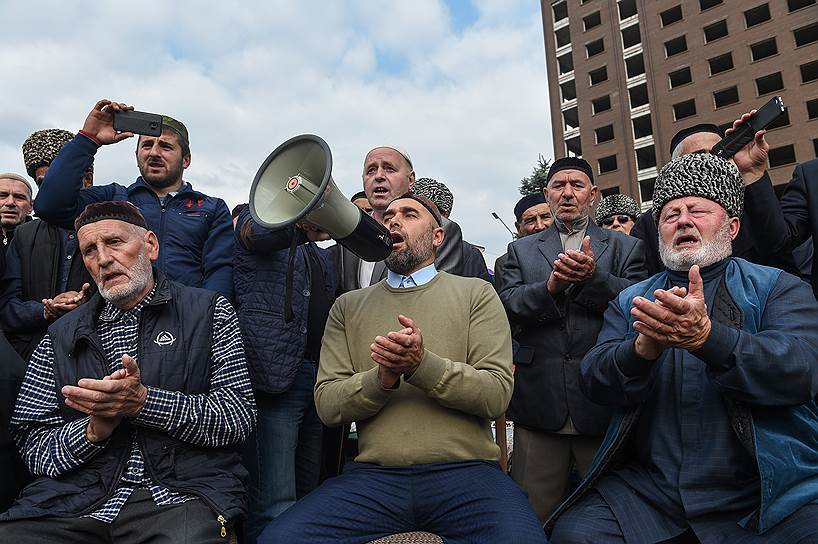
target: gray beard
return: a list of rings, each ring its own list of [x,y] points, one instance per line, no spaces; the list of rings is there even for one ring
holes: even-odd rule
[[[434,255],[434,248],[432,243],[433,235],[430,231],[429,236],[418,238],[418,247],[408,247],[400,251],[393,251],[384,261],[387,268],[397,274],[406,275],[416,270],[416,267]]]
[[[703,268],[729,257],[732,253],[732,240],[729,233],[729,219],[728,217],[716,233],[712,241],[708,242],[703,242],[701,247],[694,252],[680,252],[665,244],[660,235],[658,242],[660,259],[669,270],[678,271],[687,271],[694,265],[698,265]]]
[[[98,290],[103,299],[115,305],[120,305],[131,300],[135,296],[143,291],[149,283],[152,276],[151,262],[146,254],[141,253],[136,263],[129,271],[131,275],[131,280],[128,284],[116,286],[110,289],[105,288],[97,282]]]

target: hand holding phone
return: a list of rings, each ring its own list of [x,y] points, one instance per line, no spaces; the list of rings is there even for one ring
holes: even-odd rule
[[[113,121],[113,128],[118,132],[127,132],[144,135],[153,136],[160,136],[163,128],[162,116],[157,114],[131,110],[120,110],[114,112]]]
[[[89,113],[85,121],[81,130],[87,136],[95,140],[98,144],[105,145],[119,142],[133,136],[133,132],[117,132],[112,125],[115,112],[133,110],[133,107],[123,103],[117,103],[107,99],[102,99],[97,102]]]
[[[752,115],[748,119],[738,126],[734,125],[733,130],[714,146],[711,153],[725,159],[729,159],[750,142],[758,131],[766,129],[769,126],[785,111],[783,101],[780,96],[775,96]]]

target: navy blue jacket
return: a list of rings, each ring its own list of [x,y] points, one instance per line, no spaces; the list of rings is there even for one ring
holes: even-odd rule
[[[239,217],[236,230],[235,257],[235,274],[236,308],[252,382],[254,389],[269,393],[278,393],[288,390],[304,357],[307,334],[310,291],[310,262],[308,252],[313,254],[322,265],[326,295],[331,305],[334,298],[336,275],[328,251],[307,240],[302,231],[293,227],[276,230],[266,229],[252,219],[249,209],[245,209]],[[293,236],[298,236],[294,264],[291,302],[294,319],[287,323],[285,319],[285,288],[289,249]],[[240,236],[243,230],[247,233],[248,244]]]
[[[818,442],[818,406],[814,400],[818,390],[818,308],[809,296],[808,286],[780,270],[732,258],[724,274],[725,296],[718,297],[710,310],[714,333],[695,355],[706,366],[710,379],[723,396],[736,437],[755,460],[759,469],[758,509],[740,522],[740,526],[760,534],[774,526],[804,505],[818,500]],[[667,285],[667,275],[666,271],[624,290],[610,305],[596,345],[583,360],[581,377],[585,392],[597,402],[620,407],[611,422],[606,435],[583,481],[545,524],[549,532],[559,516],[582,497],[604,474],[616,468],[617,460],[629,461],[628,446],[636,428],[644,401],[654,393],[655,368],[664,361],[644,361],[635,355],[633,344],[636,336],[630,311],[635,295],[654,300],[654,291]],[[667,349],[661,358],[673,356]]]
[[[156,233],[160,243],[159,259],[155,264],[170,279],[188,286],[210,289],[232,300],[232,262],[233,244],[231,215],[224,201],[195,191],[188,182],[163,206],[154,192],[140,176],[129,188],[118,184],[82,188],[82,179],[98,148],[92,140],[80,134],[65,145],[51,164],[35,201],[36,214],[43,220],[73,230],[73,221],[89,203],[117,200],[128,200],[140,209],[150,229]]]

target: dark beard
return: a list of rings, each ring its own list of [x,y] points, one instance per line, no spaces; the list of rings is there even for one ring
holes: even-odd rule
[[[406,275],[416,270],[419,265],[434,255],[433,237],[433,233],[429,232],[428,234],[420,236],[409,245],[407,239],[407,247],[399,251],[393,251],[384,261],[387,268],[393,272],[402,275]]]

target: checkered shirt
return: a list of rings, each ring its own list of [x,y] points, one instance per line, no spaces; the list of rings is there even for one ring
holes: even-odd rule
[[[198,497],[174,492],[153,482],[145,470],[144,461],[136,440],[140,427],[159,429],[181,440],[205,447],[219,447],[245,440],[255,423],[255,406],[235,311],[227,300],[219,296],[214,310],[210,393],[200,395],[187,395],[181,392],[164,390],[149,386],[146,402],[140,414],[133,419],[132,448],[117,489],[102,506],[87,516],[109,523],[113,522],[134,489],[142,487],[149,489],[157,506],[179,504]],[[87,440],[85,432],[89,417],[67,422],[60,415],[53,369],[53,347],[50,337],[46,335],[32,356],[17,402],[11,424],[15,440],[32,474],[55,478],[84,464],[107,445],[107,441],[96,444]],[[123,368],[121,359],[123,354],[137,354],[139,317],[142,309],[154,296],[152,292],[132,310],[124,311],[107,302],[99,317],[97,329],[111,373]]]

